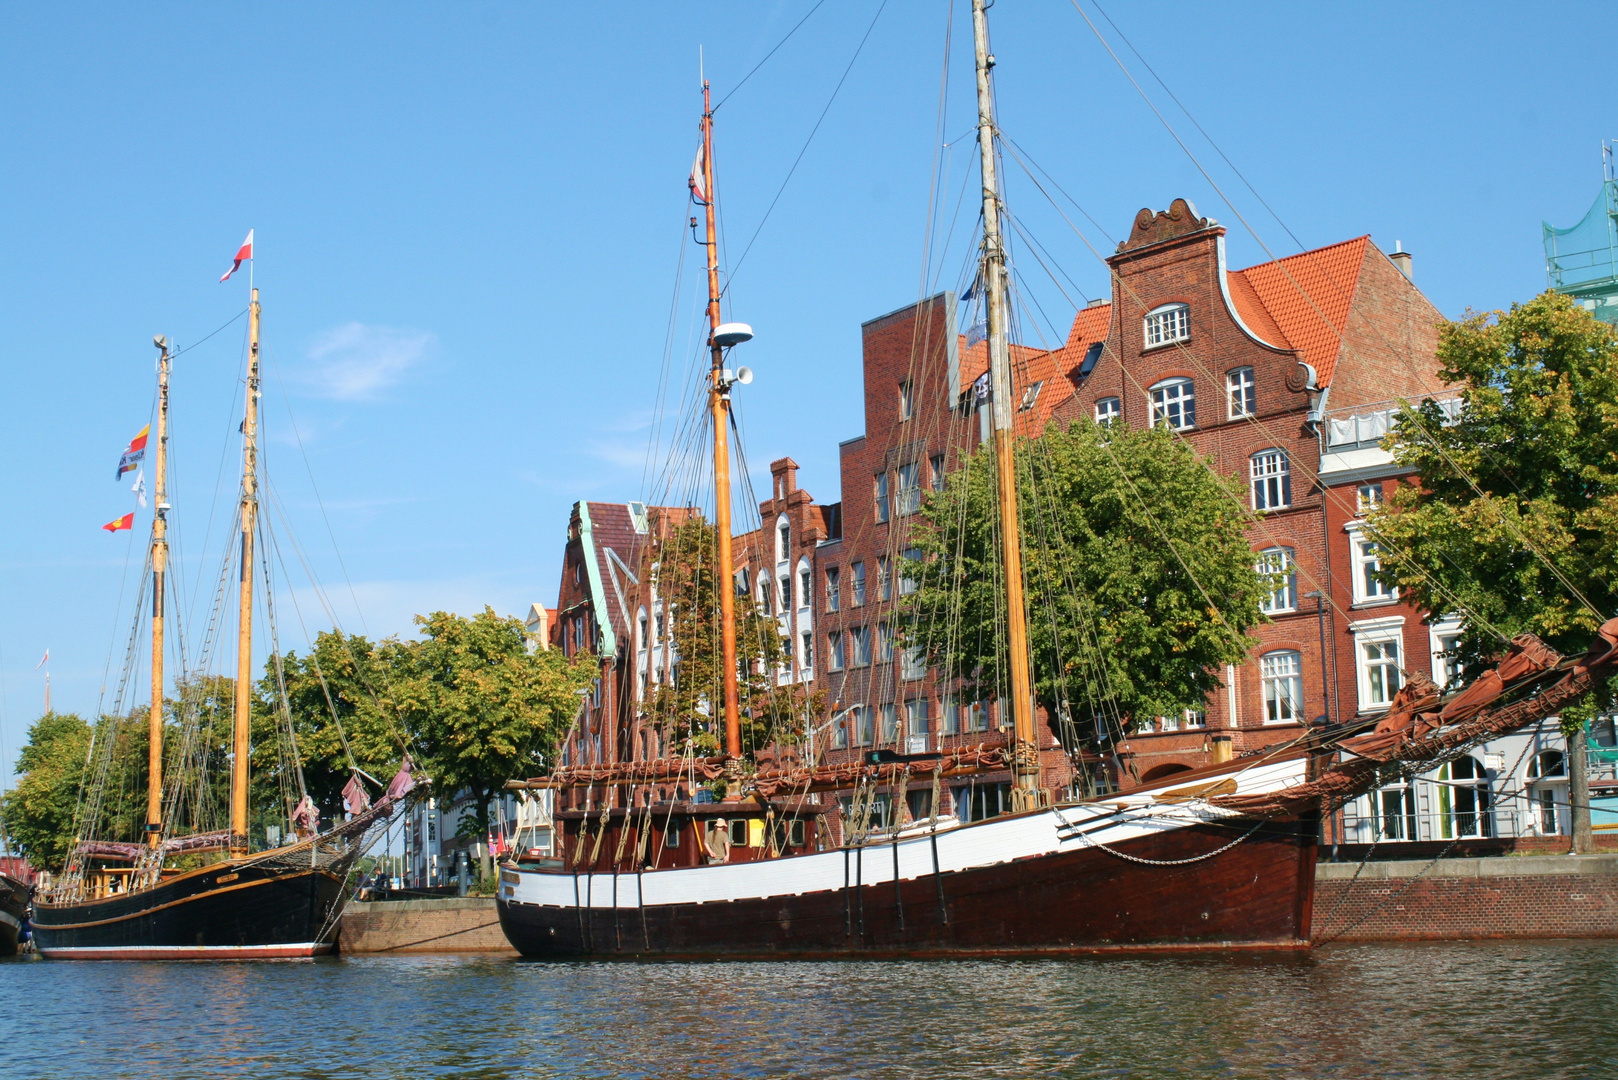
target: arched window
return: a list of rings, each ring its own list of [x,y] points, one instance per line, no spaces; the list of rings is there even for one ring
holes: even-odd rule
[[[1143,334],[1144,348],[1150,349],[1189,339],[1189,309],[1185,303],[1173,303],[1160,306],[1148,312],[1143,321]]]
[[[1261,610],[1270,614],[1294,611],[1297,606],[1297,577],[1293,548],[1278,547],[1260,551],[1256,566],[1257,573],[1269,576],[1272,590],[1260,603]]]
[[[1299,722],[1302,717],[1302,702],[1301,655],[1298,651],[1284,650],[1265,654],[1260,661],[1265,707],[1265,723]]]
[[[1440,832],[1443,839],[1493,836],[1492,803],[1489,779],[1484,765],[1474,757],[1464,756],[1439,768],[1437,778],[1437,798]]]
[[[1250,470],[1253,506],[1257,510],[1272,510],[1290,507],[1291,502],[1290,471],[1288,456],[1283,449],[1271,448],[1255,453],[1250,460]]]
[[[1182,377],[1166,379],[1149,389],[1153,425],[1164,424],[1176,430],[1189,430],[1196,426],[1194,386],[1191,379]]]

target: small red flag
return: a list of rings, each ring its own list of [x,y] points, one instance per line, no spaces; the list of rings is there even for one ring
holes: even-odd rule
[[[705,144],[699,144],[696,156],[688,182],[693,199],[700,204],[705,204],[709,201],[706,186]]]
[[[119,518],[106,524],[102,527],[105,531],[114,532],[121,530],[130,530],[133,526],[134,513],[130,512]]]
[[[220,281],[225,282],[239,269],[242,262],[253,259],[253,230],[250,230],[245,240],[234,257],[233,266],[221,277]]]

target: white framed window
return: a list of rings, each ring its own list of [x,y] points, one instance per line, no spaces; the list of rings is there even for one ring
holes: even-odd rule
[[[800,564],[799,577],[799,605],[806,607],[812,603],[812,572],[807,565]]]
[[[1484,763],[1469,755],[1441,765],[1438,772],[1435,790],[1440,838],[1446,839],[1493,836],[1493,826],[1491,786]]]
[[[844,713],[832,726],[832,749],[845,749],[849,746],[850,724],[850,718],[848,713]]]
[[[922,648],[918,646],[908,646],[901,652],[901,678],[908,681],[920,680],[924,678],[926,674],[925,660]]]
[[[891,743],[897,741],[898,735],[897,706],[892,702],[879,705],[879,715],[880,721],[879,738],[882,743]]]
[[[814,658],[813,651],[813,632],[802,632],[801,637],[801,651],[800,664],[803,671],[812,671]]]
[[[1286,508],[1291,506],[1290,465],[1286,452],[1276,447],[1255,453],[1250,460],[1250,472],[1253,506],[1255,510],[1273,510]]]
[[[929,702],[926,697],[908,699],[905,708],[906,753],[926,753],[929,749]]]
[[[1265,723],[1302,722],[1303,694],[1300,653],[1291,649],[1266,653],[1260,660],[1261,675],[1265,704]]]
[[[916,548],[907,548],[902,553],[903,562],[900,568],[900,576],[899,589],[901,597],[916,593],[919,587],[918,579],[914,576],[922,557],[920,550]]]
[[[871,644],[869,627],[865,626],[850,627],[847,632],[851,645],[851,665],[857,667],[868,666],[871,662]]]
[[[932,490],[940,492],[945,489],[945,468],[946,458],[944,454],[937,454],[930,458]]]
[[[877,598],[881,601],[891,600],[892,595],[892,583],[890,562],[887,555],[877,557]]]
[[[1385,603],[1397,599],[1398,591],[1393,585],[1382,578],[1379,545],[1364,534],[1361,523],[1352,522],[1346,527],[1349,537],[1352,562],[1353,599],[1356,604],[1368,604]]]
[[[844,670],[846,663],[845,648],[843,634],[839,631],[834,630],[827,633],[829,664],[831,670]]]
[[[835,612],[839,610],[841,597],[840,580],[840,570],[836,567],[827,567],[824,573],[825,581],[825,606],[827,612]]]
[[[888,662],[894,659],[894,643],[895,639],[893,630],[890,624],[882,621],[878,626],[878,651],[877,658],[879,662]]]
[[[1108,424],[1118,421],[1121,416],[1121,399],[1117,397],[1104,397],[1095,402],[1095,420],[1097,424]]]
[[[1530,762],[1527,771],[1531,821],[1536,830],[1543,835],[1556,835],[1564,832],[1563,826],[1567,819],[1566,811],[1569,803],[1568,790],[1568,778],[1565,756],[1561,750],[1547,749],[1536,754]]]
[[[1191,378],[1177,377],[1165,380],[1151,387],[1149,392],[1153,425],[1164,424],[1175,430],[1189,430],[1196,426],[1194,387]]]
[[[898,394],[899,420],[908,420],[912,418],[914,405],[913,384],[911,379],[907,378],[900,381],[898,385]]]
[[[902,515],[914,514],[920,510],[922,493],[920,463],[914,462],[898,466],[897,474],[898,484],[896,495],[897,512]]]
[[[1150,349],[1189,339],[1189,307],[1183,303],[1173,303],[1160,306],[1147,313],[1143,321],[1143,334],[1144,348]]]
[[[1239,367],[1227,373],[1227,396],[1228,418],[1235,419],[1256,415],[1256,386],[1253,367]]]
[[[1354,636],[1360,712],[1386,710],[1403,682],[1402,638],[1404,618],[1400,615],[1388,618],[1357,621],[1350,626]]]
[[[1043,384],[1043,380],[1033,382],[1027,387],[1020,402],[1018,411],[1029,411],[1035,406]]]
[[[791,549],[790,538],[790,524],[782,520],[778,525],[778,549],[777,558],[780,562],[790,558]]]
[[[875,475],[873,481],[873,494],[876,522],[888,522],[890,515],[889,488],[887,473],[883,472]]]
[[[1186,709],[1183,713],[1183,723],[1186,728],[1205,728],[1207,723],[1206,711],[1199,709]]]
[[[1460,677],[1459,659],[1456,655],[1463,633],[1462,623],[1455,618],[1432,624],[1429,628],[1431,651],[1431,670],[1434,683],[1442,690],[1452,689],[1457,685]]]
[[[1277,547],[1260,551],[1256,566],[1257,572],[1270,577],[1273,591],[1260,603],[1261,610],[1269,614],[1295,611],[1297,607],[1297,579],[1294,548]]]
[[[941,733],[945,735],[957,735],[962,733],[962,716],[957,696],[949,695],[943,698],[941,702],[942,724]]]
[[[1356,496],[1357,512],[1362,514],[1382,503],[1384,494],[1383,486],[1380,481],[1361,483],[1357,487]]]
[[[864,604],[866,599],[866,583],[865,566],[863,560],[850,564],[851,578],[851,601],[853,606],[860,606]]]

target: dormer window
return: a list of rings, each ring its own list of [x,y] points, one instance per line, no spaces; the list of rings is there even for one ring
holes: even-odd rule
[[[1161,306],[1152,310],[1145,315],[1143,334],[1144,348],[1150,349],[1189,339],[1189,310],[1187,304],[1175,303]]]
[[[1043,384],[1043,380],[1030,384],[1025,391],[1019,407],[1019,411],[1027,411],[1032,409],[1036,403]]]

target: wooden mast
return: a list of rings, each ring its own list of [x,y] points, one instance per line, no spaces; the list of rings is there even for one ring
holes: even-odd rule
[[[241,522],[237,668],[233,721],[233,756],[231,778],[231,825],[230,852],[232,856],[249,854],[248,814],[250,695],[252,680],[252,618],[254,543],[256,527],[256,430],[260,381],[259,355],[260,305],[256,287],[252,289],[249,313],[249,360],[245,415],[242,431],[244,436],[240,516]]]
[[[161,844],[162,821],[164,661],[166,542],[166,451],[171,356],[167,340],[159,334],[153,342],[161,351],[158,365],[159,397],[154,469],[154,513],[150,552],[152,571],[151,650],[151,696],[149,714],[148,802],[145,830],[148,845],[154,849]]]
[[[704,107],[702,125],[702,174],[706,229],[711,361],[709,405],[714,427],[714,461],[717,544],[715,575],[720,601],[723,694],[726,756],[733,760],[741,758],[741,749],[732,558],[731,511],[728,440],[729,390],[723,366],[723,348],[715,335],[721,323],[717,248],[713,152],[713,122],[708,81],[703,82]]]
[[[1007,616],[1011,706],[1014,724],[1012,755],[1014,777],[1013,810],[1031,809],[1038,804],[1039,761],[1033,726],[1033,707],[1022,568],[1015,469],[1012,388],[1008,341],[1007,270],[1000,223],[994,144],[993,95],[990,71],[995,61],[989,51],[987,9],[992,0],[972,0],[982,189],[983,241],[982,271],[987,297],[987,334],[992,401],[992,420]]]

